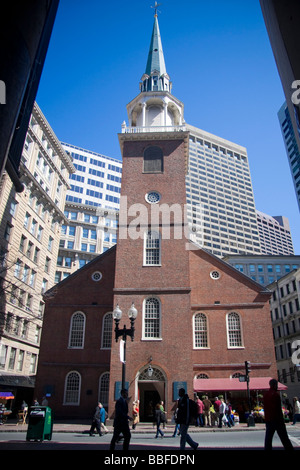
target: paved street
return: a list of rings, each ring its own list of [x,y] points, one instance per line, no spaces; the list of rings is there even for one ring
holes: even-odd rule
[[[55,424],[51,440],[42,442],[26,441],[27,426],[6,425],[0,427],[0,451],[9,450],[94,450],[109,451],[109,446],[112,435],[112,427],[109,428],[109,433],[101,437],[97,435],[90,437],[89,432],[89,424],[75,425],[69,424]],[[200,429],[191,426],[190,434],[195,441],[199,443],[197,454],[201,451],[234,450],[263,450],[265,429],[263,424],[249,429],[246,425],[241,424],[231,429],[206,428]],[[164,438],[155,439],[155,429],[150,425],[141,425],[138,429],[132,432],[130,451],[142,451],[147,454],[154,451],[176,453],[179,449],[179,437],[172,438],[173,427],[167,426]],[[300,423],[295,426],[287,425],[289,435],[296,450],[300,450]],[[273,441],[275,450],[283,448],[276,434]],[[116,450],[122,450],[122,445],[116,445]],[[187,444],[186,451],[191,450]]]

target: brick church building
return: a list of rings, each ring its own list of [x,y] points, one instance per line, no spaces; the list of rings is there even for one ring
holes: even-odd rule
[[[89,263],[49,290],[45,295],[45,311],[35,394],[39,399],[47,393],[56,417],[90,417],[98,400],[102,401],[111,417],[123,382],[129,390],[130,402],[139,399],[141,421],[152,420],[152,407],[161,399],[170,418],[175,407],[179,388],[184,385],[191,398],[196,392],[214,397],[217,393],[228,394],[236,407],[241,400],[247,402],[245,382],[240,382],[238,376],[245,373],[245,360],[251,363],[250,388],[253,393],[268,388],[269,378],[277,376],[269,306],[270,293],[266,289],[190,240],[189,231],[186,221],[186,195],[185,178],[189,153],[189,134],[185,129],[182,103],[171,94],[171,81],[166,71],[157,17],[155,13],[154,23],[146,70],[141,80],[139,95],[127,105],[129,126],[123,125],[119,140],[122,152],[123,166],[118,244]],[[115,338],[115,322],[113,318],[120,310],[124,313],[118,324],[120,331],[125,324],[129,334],[131,322],[127,315],[133,303],[137,314],[134,324],[134,337]],[[126,361],[122,362],[126,350]]]

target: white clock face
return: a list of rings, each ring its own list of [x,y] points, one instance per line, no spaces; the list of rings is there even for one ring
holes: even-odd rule
[[[152,191],[148,193],[147,193],[145,197],[146,201],[151,204],[154,204],[159,202],[161,198],[161,195],[156,191]]]

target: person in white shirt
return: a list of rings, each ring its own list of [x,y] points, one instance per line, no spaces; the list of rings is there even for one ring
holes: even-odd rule
[[[222,426],[223,420],[224,414],[225,416],[226,405],[223,398],[220,398],[221,404],[219,406],[219,422],[218,427],[221,428]]]

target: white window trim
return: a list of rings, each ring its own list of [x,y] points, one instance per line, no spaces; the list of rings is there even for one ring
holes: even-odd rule
[[[63,405],[68,406],[79,406],[80,404],[81,389],[82,379],[81,375],[78,371],[74,370],[72,370],[67,373],[65,377],[64,388],[64,394]],[[66,402],[66,398],[67,386],[68,378],[72,373],[77,374],[79,377],[78,397],[78,398],[76,402]]]
[[[68,345],[68,349],[84,349],[85,339],[85,335],[86,319],[86,315],[81,311],[77,311],[73,313],[70,320],[69,333]],[[80,346],[71,346],[71,339],[72,333],[73,319],[76,314],[78,314],[78,313],[83,315],[84,322],[83,325],[83,331],[82,336],[83,334],[82,345]]]
[[[199,350],[205,350],[210,349],[209,336],[209,325],[208,318],[206,314],[202,312],[196,312],[193,316],[193,348]],[[198,315],[201,314],[205,316],[206,318],[206,322],[207,330],[206,328],[207,341],[207,345],[206,347],[196,346],[196,337],[195,320],[197,315]]]
[[[235,311],[231,311],[233,312],[228,312],[226,315],[226,325],[227,343],[227,348],[230,349],[244,349],[243,332],[241,315],[237,312]],[[234,314],[238,315],[239,319],[240,326],[241,344],[241,346],[232,346],[230,345],[229,336],[229,330],[228,319],[229,315]]]
[[[160,298],[154,295],[151,295],[144,299],[143,304],[143,310],[142,329],[142,336],[141,340],[144,341],[160,341],[162,340],[161,323],[161,302]],[[146,337],[145,334],[145,309],[147,300],[153,298],[155,298],[159,303],[159,336],[157,337]]]
[[[102,403],[102,404],[107,410],[109,398],[109,390],[110,372],[108,371],[104,372],[103,372],[99,378],[98,397],[98,401]],[[108,380],[107,401],[104,398],[104,393],[106,393],[106,390],[102,390],[104,389],[102,387],[104,382],[102,382],[103,378],[105,378],[108,374]]]
[[[153,230],[149,230],[149,229],[144,232],[144,237],[143,256],[143,266],[148,266],[146,267],[152,266],[157,267],[161,266],[161,235],[159,231]],[[147,236],[149,232],[158,234],[159,244],[159,249],[158,247],[159,255],[159,262],[154,264],[146,263],[146,258],[147,260],[146,254],[146,250]]]
[[[108,321],[108,316],[111,315],[111,323],[113,326],[113,316],[112,312],[108,312],[104,314],[102,321],[102,326],[101,343],[101,349],[106,350],[111,350],[111,346],[109,347],[103,346],[104,338],[104,333],[106,333],[107,335],[107,331],[105,331],[105,325],[107,328],[106,321]],[[113,338],[111,335],[111,343],[112,345],[112,340]],[[111,330],[112,332],[112,329]]]

